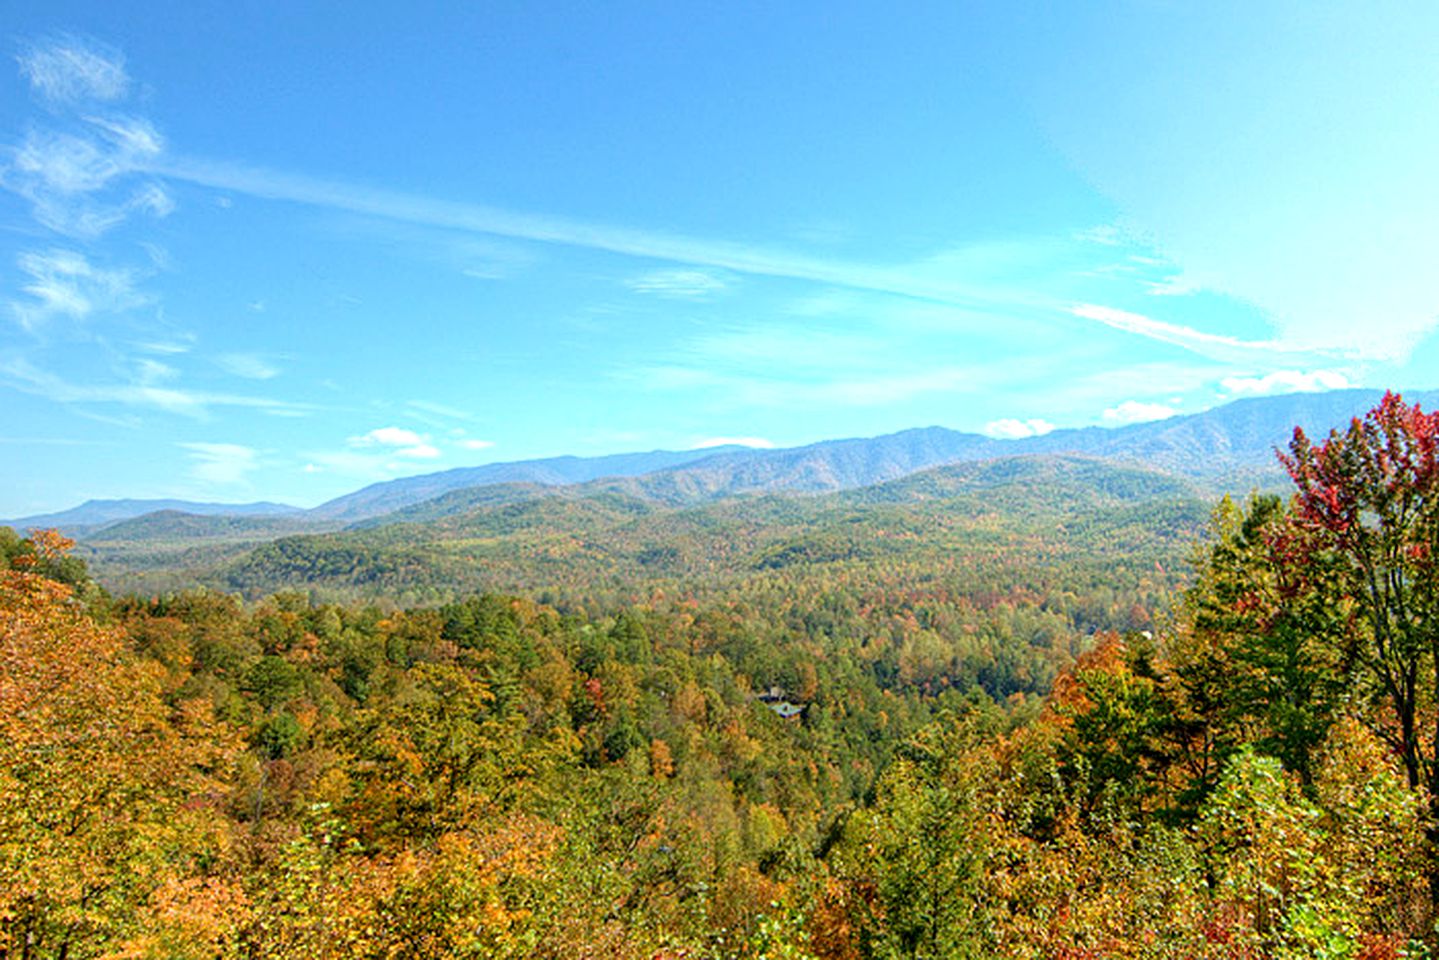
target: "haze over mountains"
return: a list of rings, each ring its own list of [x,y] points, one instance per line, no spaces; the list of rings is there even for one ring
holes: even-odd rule
[[[1018,439],[1001,439],[937,427],[916,428],[878,437],[832,440],[789,449],[720,448],[621,454],[590,458],[569,456],[456,469],[374,484],[307,510],[268,502],[232,505],[168,500],[93,500],[71,510],[2,522],[20,529],[53,526],[83,538],[283,534],[301,529],[334,529],[352,524],[427,520],[480,507],[521,501],[569,487],[577,497],[610,491],[672,507],[729,497],[774,493],[815,493],[868,487],[937,466],[1017,456],[1069,454],[1142,465],[1192,480],[1208,491],[1275,485],[1282,480],[1273,452],[1286,443],[1295,424],[1314,435],[1342,425],[1377,402],[1380,390],[1346,390],[1243,399],[1201,413],[1120,427],[1071,429]],[[1439,390],[1405,395],[1429,408],[1439,399]]]
[[[655,451],[644,453],[627,453],[587,458],[567,456],[515,462],[504,462],[451,470],[374,484],[322,504],[309,511],[311,516],[321,519],[355,520],[377,516],[440,496],[454,490],[500,484],[527,484],[545,486],[560,486],[583,483],[606,477],[625,477],[642,475],[701,461],[733,451],[745,451],[742,447],[727,446],[685,451]]]
[[[303,513],[302,508],[280,503],[264,501],[238,504],[201,502],[173,499],[92,499],[67,510],[4,521],[0,523],[20,529],[39,528],[57,528],[71,535],[81,535],[115,523],[159,512],[181,512],[189,515],[243,517],[268,516],[290,516]]]
[[[520,484],[547,486],[585,483],[671,504],[693,503],[721,497],[779,492],[812,493],[870,486],[940,465],[1039,454],[1075,454],[1148,466],[1222,487],[1280,482],[1273,450],[1286,444],[1295,424],[1320,434],[1369,408],[1382,394],[1371,389],[1244,399],[1198,414],[1115,428],[1090,427],[1016,439],[1001,439],[937,427],[911,429],[879,437],[832,440],[789,449],[728,449],[716,451],[660,452],[583,460],[576,458],[490,465],[380,483],[310,510],[311,517],[351,522],[369,520],[451,494],[450,510],[462,508],[467,499],[453,493],[505,482],[510,487],[469,494],[467,500],[475,505],[528,495]],[[1413,395],[1428,407],[1439,393]]]

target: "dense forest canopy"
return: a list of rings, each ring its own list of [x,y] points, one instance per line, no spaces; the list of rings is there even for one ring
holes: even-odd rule
[[[923,477],[925,497],[876,492],[660,512],[624,499],[527,501],[444,517],[445,537],[415,524],[292,539],[228,560],[216,588],[119,594],[100,589],[57,534],[0,535],[0,958],[38,957],[993,957],[1427,957],[1439,905],[1439,570],[1439,417],[1393,396],[1318,444],[1298,430],[1284,459],[1294,495],[1220,501],[1186,572],[1196,519],[1182,492],[1155,501],[1125,492],[1153,478],[1110,476],[1107,491],[1079,501],[1056,485],[960,491],[945,473]]]

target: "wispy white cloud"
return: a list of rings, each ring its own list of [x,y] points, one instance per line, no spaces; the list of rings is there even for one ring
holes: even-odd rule
[[[758,449],[772,449],[776,446],[774,442],[766,438],[753,436],[716,436],[700,440],[692,444],[689,449],[698,450],[727,446],[740,446]]]
[[[49,104],[74,105],[91,101],[112,102],[127,96],[130,86],[123,55],[92,40],[76,37],[62,37],[27,45],[16,58],[21,72],[36,93]]]
[[[459,439],[456,444],[463,449],[473,451],[483,450],[491,448],[495,445],[493,441],[478,439]]]
[[[376,481],[413,473],[416,468],[415,459],[426,459],[426,456],[404,456],[402,452],[393,448],[372,446],[337,450],[314,450],[301,454],[308,460],[303,469],[305,473],[329,473],[360,481]],[[425,448],[422,444],[408,449]]]
[[[416,410],[470,423],[475,420],[475,416],[470,412],[449,405],[421,400],[409,400],[405,405]]]
[[[22,358],[0,358],[0,380],[15,389],[63,404],[111,404],[156,410],[202,420],[209,417],[213,407],[248,408],[279,415],[300,416],[313,411],[313,406],[271,398],[190,390],[179,387],[160,385],[170,378],[170,368],[163,364],[138,365],[129,380],[120,382],[77,384],[35,366]]]
[[[179,373],[176,369],[168,364],[149,358],[141,358],[135,362],[135,378],[138,383],[145,385],[150,385],[176,379]]]
[[[1291,370],[1276,371],[1260,376],[1233,376],[1222,379],[1221,386],[1230,394],[1243,396],[1290,392],[1312,392],[1347,388],[1352,385],[1347,377],[1338,371],[1325,369],[1311,371]]]
[[[259,466],[258,451],[248,446],[230,443],[188,442],[177,445],[188,451],[192,464],[189,471],[190,476],[205,483],[222,486],[232,486],[245,483],[247,475]]]
[[[703,300],[725,291],[729,285],[723,278],[713,273],[701,270],[670,269],[652,271],[626,281],[625,285],[634,292],[672,299]]]
[[[135,175],[154,164],[165,151],[164,139],[147,118],[108,111],[105,106],[126,98],[130,85],[121,54],[84,40],[68,38],[31,45],[16,60],[37,95],[53,109],[51,123],[31,127],[0,165],[0,186],[27,201],[36,220],[46,228],[66,236],[95,239],[139,211],[163,218],[175,208],[172,196],[157,179]]]
[[[1144,281],[1148,295],[1161,297],[1176,296],[1188,296],[1202,291],[1202,286],[1186,275],[1181,272],[1167,275],[1158,280],[1152,281]]]
[[[795,224],[786,231],[788,235],[807,244],[831,246],[853,241],[857,235],[855,229],[842,221],[831,219],[817,219]]]
[[[123,171],[119,158],[113,151],[106,150],[96,138],[49,130],[31,130],[15,154],[8,181],[33,198],[37,195],[48,192],[65,195],[91,192],[102,188]]]
[[[652,362],[614,371],[617,378],[641,383],[645,388],[705,395],[711,403],[775,408],[789,406],[813,408],[901,403],[921,397],[967,396],[1013,384],[1017,378],[1054,375],[1063,364],[1060,348],[1070,346],[1056,341],[1052,324],[1020,319],[999,324],[981,311],[925,302],[898,300],[868,293],[831,291],[790,303],[791,310],[766,317],[764,323],[707,325],[668,348]],[[1045,333],[1054,349],[1045,352],[1027,351],[1023,346]]]
[[[1103,413],[1104,422],[1114,424],[1128,424],[1166,419],[1179,413],[1174,407],[1163,403],[1144,402],[1135,400],[1126,400],[1113,407],[1106,409]]]
[[[145,240],[141,240],[137,243],[146,254],[153,268],[162,271],[168,271],[173,268],[174,262],[168,249],[160,244]]]
[[[433,459],[442,456],[441,451],[431,443],[428,435],[422,435],[407,429],[394,426],[387,426],[374,429],[363,435],[351,437],[348,442],[351,447],[360,448],[380,447],[391,448],[386,455],[414,459]]]
[[[1046,434],[1055,430],[1055,425],[1045,420],[1038,418],[1025,419],[1005,418],[986,423],[983,431],[986,435],[998,439],[1018,439]]]
[[[83,120],[101,134],[115,150],[112,162],[134,160],[137,164],[145,159],[159,156],[164,150],[165,140],[148,119],[131,116],[119,116],[111,117],[88,115]],[[121,163],[121,169],[129,169],[129,164]]]
[[[281,371],[279,367],[262,355],[254,353],[229,353],[220,355],[215,358],[216,364],[231,375],[254,380],[267,380],[278,376]]]
[[[193,334],[176,335],[173,339],[163,340],[149,340],[136,342],[132,344],[135,348],[145,352],[163,355],[178,355],[188,353],[193,349],[195,338]]]
[[[1306,352],[1277,341],[1249,341],[1226,335],[1212,333],[1155,319],[1138,314],[1096,304],[1080,304],[1071,307],[1069,312],[1078,317],[1098,322],[1107,326],[1154,340],[1182,347],[1207,356],[1232,356],[1239,353],[1268,352]]]
[[[677,299],[704,299],[729,288],[731,273],[807,280],[842,289],[867,291],[974,310],[991,318],[1000,311],[1010,323],[1025,318],[1054,322],[1064,307],[1032,281],[1037,262],[1053,265],[1070,257],[1084,241],[1003,242],[957,247],[911,263],[875,264],[811,256],[777,248],[532,214],[221,162],[171,156],[153,127],[134,120],[87,118],[91,135],[39,142],[32,146],[30,168],[73,206],[73,195],[95,191],[122,173],[140,172],[262,198],[291,201],[414,226],[594,249],[680,265],[651,271],[625,282],[635,292]],[[83,216],[50,214],[38,200],[36,206],[57,228],[96,233],[140,206],[162,214],[167,204],[156,195]],[[1148,336],[1175,334],[1162,324],[1145,329]],[[1120,242],[1118,231],[1100,241]]]
[[[977,308],[992,308],[1002,303],[1010,312],[1027,309],[1048,312],[1059,309],[1059,303],[1019,285],[969,285],[963,275],[940,265],[877,265],[816,257],[758,245],[695,237],[668,232],[590,223],[557,216],[538,215],[218,161],[167,155],[145,166],[152,175],[264,199],[283,200],[411,224],[597,250],[741,274],[809,280],[843,288],[860,289]]]
[[[331,214],[320,221],[320,227],[348,240],[362,239],[391,249],[399,256],[441,266],[471,279],[487,281],[502,280],[525,271],[543,259],[543,253],[530,244],[513,242],[511,238],[478,235],[475,231],[457,229],[433,224],[331,209]]]
[[[163,218],[174,210],[174,201],[160,182],[146,178],[134,183],[134,175],[153,162],[163,151],[163,140],[147,120],[136,118],[107,118],[89,117],[69,130],[32,129],[14,152],[12,161],[0,168],[0,185],[27,200],[38,223],[62,235],[90,238],[98,237],[139,211]]]
[[[11,313],[22,328],[33,332],[58,316],[82,321],[95,312],[116,312],[144,305],[148,299],[137,290],[135,273],[127,269],[107,269],[95,266],[83,255],[71,250],[52,249],[42,252],[23,252],[16,261],[20,271],[29,278],[20,288],[31,299],[10,301]]]
[[[422,442],[421,436],[413,431],[395,426],[388,426],[374,429],[363,435],[350,438],[349,443],[353,446],[361,447],[378,445],[391,446],[401,446],[416,445]]]
[[[1080,304],[1071,308],[1071,314],[1086,319],[1093,320],[1119,330],[1185,347],[1193,347],[1197,345],[1210,345],[1259,350],[1271,350],[1278,346],[1271,342],[1243,341],[1233,337],[1209,333],[1192,328],[1156,320],[1139,314],[1094,304]]]
[[[155,183],[148,183],[137,188],[122,209],[127,213],[138,211],[146,212],[158,218],[166,217],[174,211],[176,205],[170,194],[161,186]]]

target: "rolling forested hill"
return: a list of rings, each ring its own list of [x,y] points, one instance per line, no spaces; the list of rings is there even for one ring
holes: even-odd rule
[[[936,468],[872,487],[803,497],[766,495],[674,506],[627,479],[556,489],[509,485],[460,491],[354,529],[283,536],[283,519],[263,529],[257,520],[235,521],[231,538],[186,539],[193,527],[170,515],[142,518],[86,543],[84,553],[104,580],[119,589],[164,589],[194,583],[256,597],[284,589],[304,589],[317,597],[432,602],[494,590],[557,598],[616,596],[650,583],[685,584],[689,590],[727,590],[749,577],[786,570],[791,577],[831,564],[855,568],[970,564],[976,569],[999,562],[1066,566],[1129,564],[1180,569],[1187,549],[1208,516],[1212,499],[1188,481],[1153,471],[1078,457],[1022,457]]]
[[[0,522],[0,524],[20,529],[41,528],[58,528],[73,536],[82,536],[113,524],[156,512],[178,512],[196,516],[254,517],[295,516],[304,513],[300,508],[278,503],[262,502],[242,504],[208,503],[168,499],[121,499],[117,500],[91,500],[73,508],[55,513],[36,515]]]

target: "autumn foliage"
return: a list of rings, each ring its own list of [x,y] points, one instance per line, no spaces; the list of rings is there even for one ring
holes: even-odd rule
[[[1374,411],[1316,445],[1298,431],[1285,459],[1296,495],[1221,502],[1185,593],[1167,612],[1139,602],[1155,585],[996,584],[992,568],[923,581],[902,569],[840,567],[803,576],[788,567],[764,567],[741,595],[664,590],[565,608],[499,595],[421,608],[321,604],[291,592],[248,605],[214,592],[111,598],[88,582],[57,536],[6,540],[0,579],[0,958],[334,958],[338,957],[749,958],[1395,958],[1434,950],[1439,702],[1435,552],[1439,547],[1438,419],[1389,395]]]
[[[194,860],[211,854],[221,839],[210,834],[204,809],[216,784],[206,773],[225,763],[224,735],[202,703],[165,703],[158,665],[129,655],[122,630],[100,626],[74,602],[71,587],[23,569],[0,574],[0,847],[0,955],[85,955],[100,948],[115,949],[140,928],[138,909],[153,895],[187,879]],[[66,546],[57,537],[36,537],[40,563]]]

